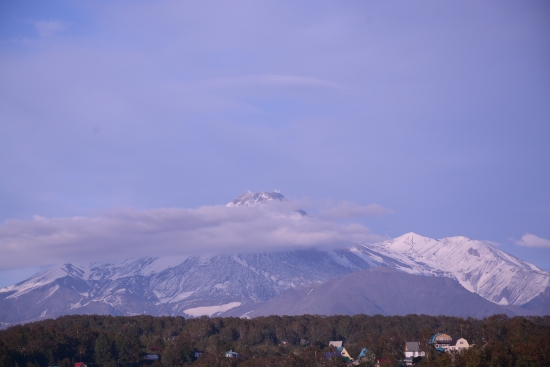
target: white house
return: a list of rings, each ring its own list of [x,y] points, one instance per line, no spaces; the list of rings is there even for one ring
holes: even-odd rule
[[[413,358],[419,357],[423,357],[426,355],[425,352],[420,350],[420,343],[418,342],[406,342],[404,351],[405,357],[405,361],[406,365],[412,365]]]
[[[459,338],[457,339],[453,339],[451,343],[447,348],[447,350],[455,350],[460,351],[466,349],[468,349],[470,346],[467,340],[463,338]]]
[[[230,350],[225,353],[225,357],[230,358],[239,358],[240,356],[239,354],[231,350]]]

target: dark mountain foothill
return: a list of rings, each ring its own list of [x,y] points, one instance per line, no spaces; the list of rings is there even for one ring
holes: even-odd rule
[[[298,315],[307,314],[330,315],[353,315],[358,314],[403,315],[412,314],[443,315],[465,317],[469,316],[481,318],[500,313],[504,313],[510,316],[530,314],[529,312],[516,307],[503,307],[490,302],[477,295],[466,290],[455,280],[447,278],[412,275],[385,267],[379,267],[347,274],[331,280],[323,284],[287,290],[273,299],[245,312],[238,308],[227,312],[228,315],[238,315],[243,313],[249,317],[276,315]]]

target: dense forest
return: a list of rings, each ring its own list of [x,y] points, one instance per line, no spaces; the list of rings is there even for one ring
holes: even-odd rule
[[[125,367],[168,367],[188,365],[201,366],[348,366],[342,358],[330,353],[329,340],[342,340],[351,357],[356,357],[362,348],[369,349],[368,358],[359,365],[373,367],[380,358],[383,365],[396,366],[402,358],[405,341],[418,341],[427,352],[427,356],[418,361],[417,366],[550,366],[550,317],[510,317],[498,315],[480,320],[441,316],[412,315],[391,317],[358,315],[352,316],[273,316],[250,319],[236,318],[197,318],[137,316],[121,317],[90,315],[76,315],[10,327],[0,332],[0,367],[16,366],[23,367],[48,366],[71,367],[78,361],[85,362],[88,366]],[[447,333],[454,337],[464,336],[474,347],[459,353],[437,353],[428,343],[429,338],[438,331]],[[239,358],[225,358],[224,353],[229,350],[239,352]],[[143,358],[147,355],[159,355],[159,360],[150,361]],[[203,354],[196,358],[195,351],[199,351]]]

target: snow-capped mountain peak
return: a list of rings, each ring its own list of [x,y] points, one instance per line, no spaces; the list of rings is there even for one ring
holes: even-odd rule
[[[419,235],[413,232],[409,232],[392,240],[384,242],[384,246],[388,249],[395,251],[401,252],[405,252],[410,251],[414,249],[421,248],[432,245],[435,240],[430,238]]]
[[[283,195],[276,191],[274,192],[249,192],[242,195],[225,205],[228,207],[245,206],[254,206],[267,203],[271,201],[288,201]]]

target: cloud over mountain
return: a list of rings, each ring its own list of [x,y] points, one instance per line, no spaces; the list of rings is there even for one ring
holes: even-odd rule
[[[352,222],[338,223],[320,216],[304,216],[294,211],[295,202],[279,202],[253,207],[203,206],[195,209],[177,208],[163,208],[147,210],[120,209],[108,211],[97,217],[86,216],[51,218],[36,216],[29,220],[8,220],[0,226],[0,250],[4,254],[0,260],[0,270],[25,266],[38,266],[69,261],[106,261],[140,256],[179,255],[202,253],[285,250],[295,248],[347,246],[353,242],[374,242],[382,240],[381,236],[374,234],[364,225]],[[336,204],[331,213],[332,220],[340,213],[345,217],[349,216],[346,211],[342,211],[341,204]],[[347,202],[344,207],[351,205]]]

